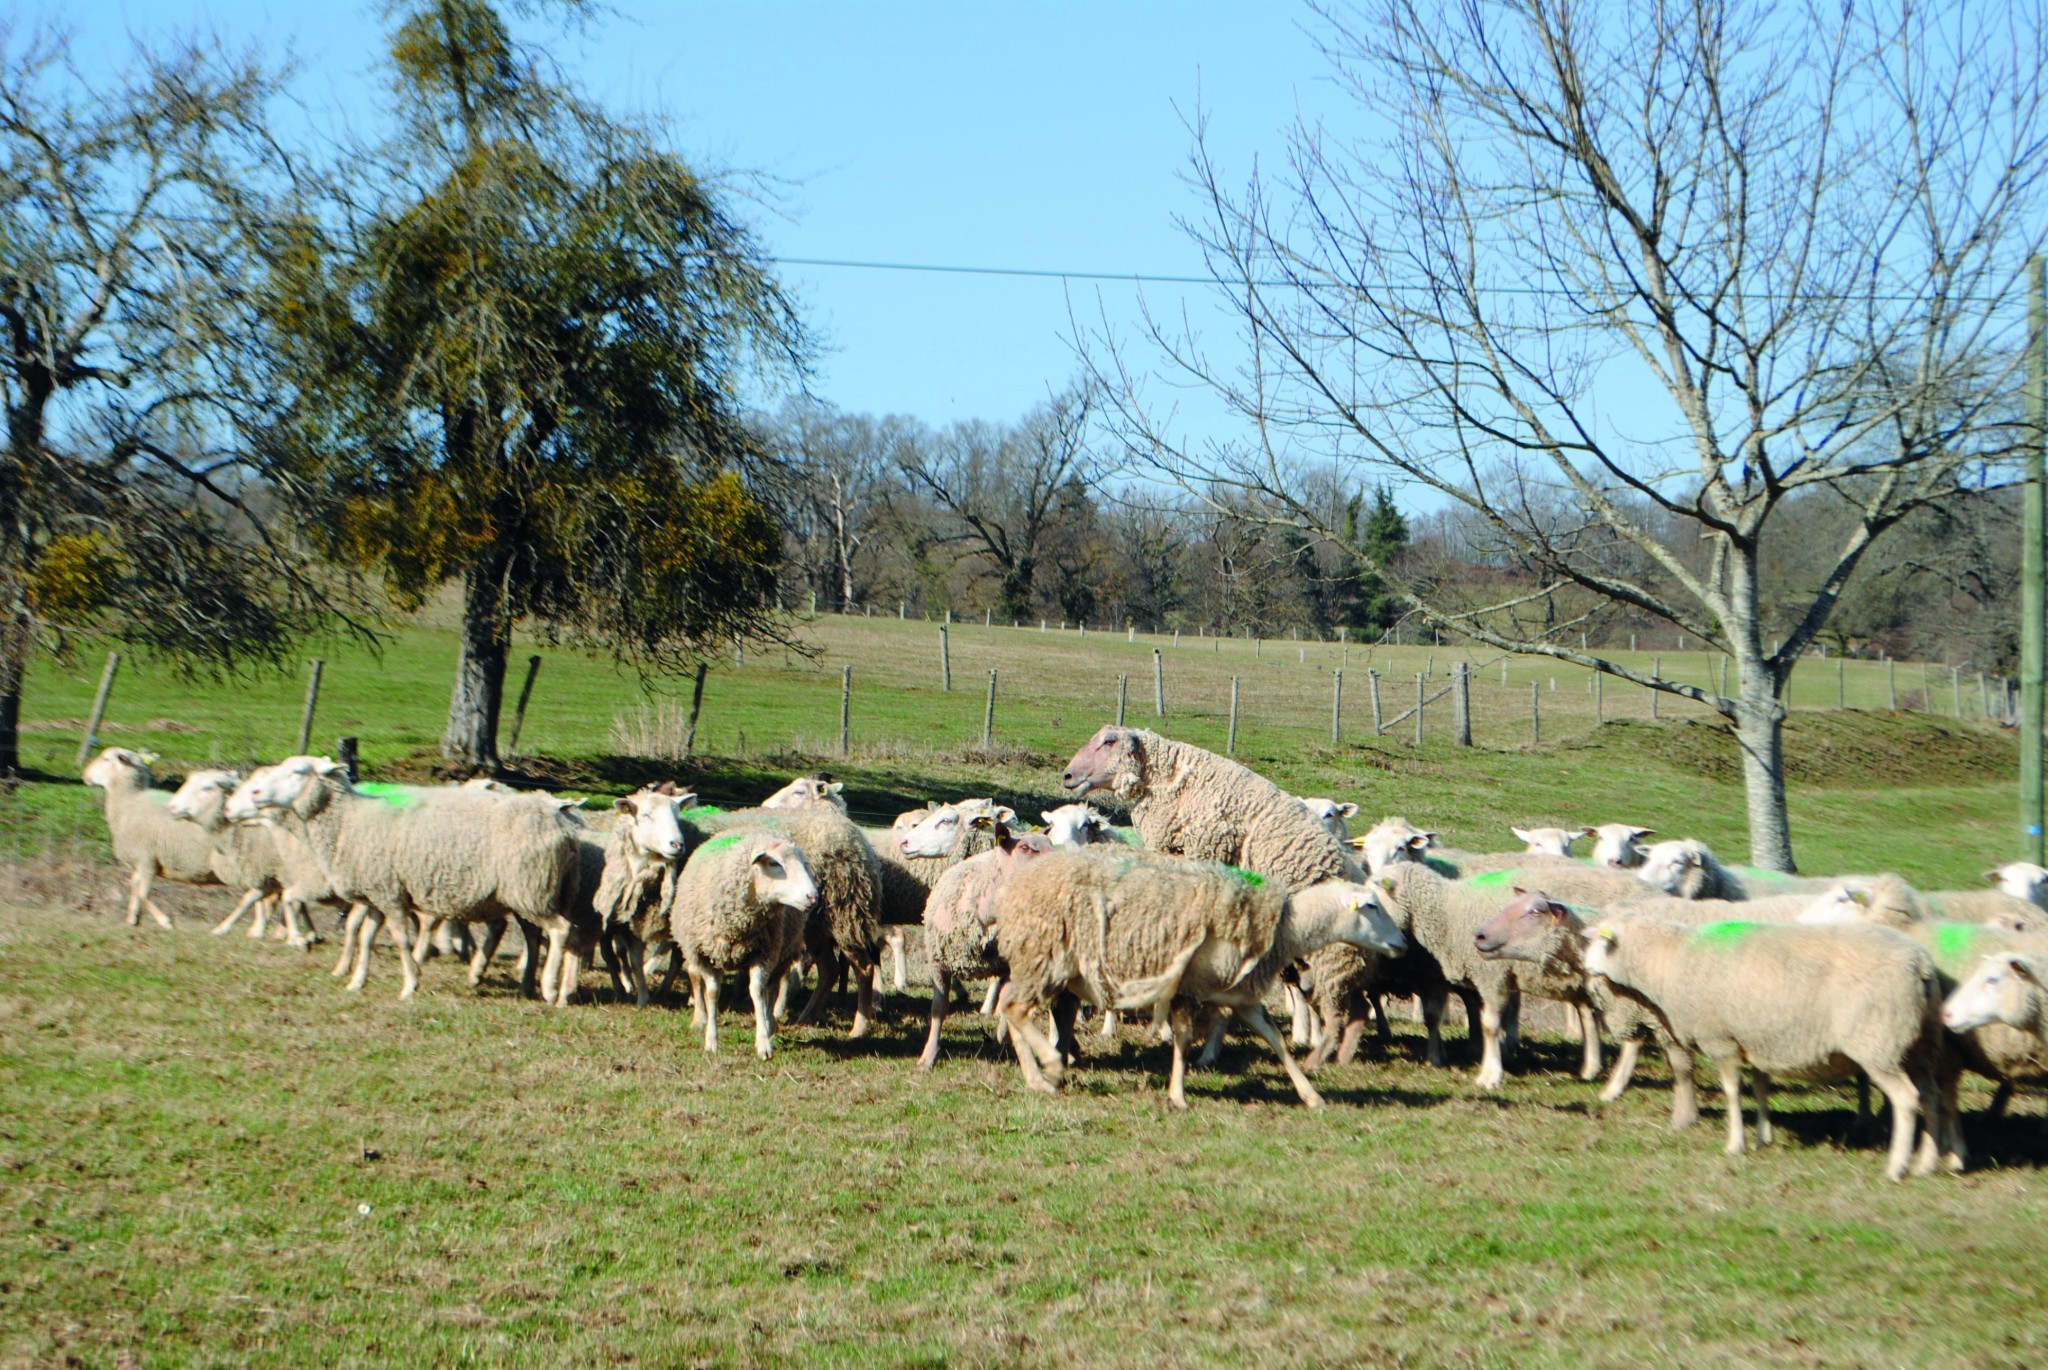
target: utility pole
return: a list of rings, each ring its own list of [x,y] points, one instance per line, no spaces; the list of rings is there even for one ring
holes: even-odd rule
[[[2029,296],[2029,337],[2025,409],[2028,433],[2023,511],[2024,518],[2021,629],[2021,705],[2019,718],[2021,858],[2039,864],[2043,855],[2044,559],[2043,425],[2048,422],[2048,402],[2044,402],[2044,386],[2048,386],[2048,312],[2043,259],[2037,255],[2028,262]]]

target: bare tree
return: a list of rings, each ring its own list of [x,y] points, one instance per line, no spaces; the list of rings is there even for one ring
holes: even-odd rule
[[[780,466],[778,500],[797,566],[826,605],[842,613],[854,613],[867,595],[872,579],[870,548],[883,525],[889,495],[899,486],[898,464],[913,460],[923,440],[922,428],[912,419],[843,413],[820,401],[801,397],[786,404],[776,422],[773,449]]]
[[[1129,343],[1100,331],[1086,349],[1131,454],[1198,492],[1250,490],[1311,527],[1317,512],[1296,496],[1304,469],[1357,463],[1470,512],[1538,576],[1498,603],[1474,605],[1387,573],[1432,620],[1504,649],[1545,654],[1707,703],[1730,720],[1743,749],[1753,862],[1791,868],[1781,741],[1785,683],[1874,539],[1912,511],[1992,478],[2018,436],[2008,417],[2021,329],[2018,277],[2042,236],[2044,22],[2037,4],[1920,7],[1906,0],[1786,9],[1734,0],[1619,7],[1533,0],[1373,0],[1357,9],[1316,8],[1320,42],[1340,85],[1389,135],[1351,140],[1299,124],[1283,173],[1228,189],[1197,124],[1193,172],[1202,214],[1187,224],[1240,329],[1243,352],[1220,360],[1187,329],[1154,322],[1148,333],[1177,380],[1204,383],[1249,421],[1254,441],[1222,450],[1181,441],[1147,404]],[[1726,699],[1578,650],[1573,618],[1510,613],[1572,586],[1677,628],[1732,658],[1736,690]],[[1830,488],[1854,511],[1799,612],[1777,633],[1762,611],[1765,546],[1787,498]]]
[[[1032,613],[1034,589],[1044,539],[1054,524],[1062,492],[1092,483],[1087,440],[1095,399],[1087,388],[1077,388],[1053,397],[1012,429],[981,422],[953,425],[922,450],[905,453],[899,464],[906,479],[935,503],[951,525],[943,540],[987,561],[999,580],[996,614],[1017,621]]]

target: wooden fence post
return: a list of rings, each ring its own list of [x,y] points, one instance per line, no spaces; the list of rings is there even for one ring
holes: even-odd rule
[[[1231,691],[1226,751],[1226,756],[1234,756],[1239,712],[1239,677],[1231,676]]]
[[[1341,745],[1341,712],[1343,672],[1341,667],[1333,673],[1333,695],[1331,715],[1331,745]]]
[[[1128,675],[1119,673],[1118,678],[1116,720],[1116,726],[1121,727],[1125,725]]]
[[[997,688],[998,671],[992,668],[989,672],[985,710],[983,739],[982,744],[984,752],[990,751],[992,744],[992,734]]]
[[[1531,713],[1531,747],[1534,748],[1540,745],[1540,689],[1537,681],[1531,680],[1530,685]]]
[[[1161,649],[1154,647],[1153,652],[1155,699],[1155,716],[1161,718],[1166,716],[1163,692],[1163,662]]]
[[[294,754],[305,755],[311,744],[311,732],[317,704],[325,660],[315,657],[310,664],[308,686],[302,710],[301,722]],[[522,697],[521,710],[523,715],[524,701]],[[516,740],[517,727],[515,723],[514,735]]]
[[[1962,708],[1960,700],[1960,666],[1952,666],[1952,700],[1953,714],[1956,719],[1960,720],[1962,716]]]
[[[1601,672],[1595,671],[1592,678],[1596,726],[1604,725],[1604,685]]]
[[[1415,734],[1415,744],[1418,748],[1424,743],[1424,725],[1423,721],[1426,683],[1426,676],[1422,673],[1417,673],[1416,680]]]
[[[106,705],[117,670],[120,657],[119,651],[109,651],[78,753],[77,761],[80,768],[84,766],[98,740],[98,729],[102,721]]]
[[[1839,655],[1836,659],[1837,671],[1837,711],[1845,710],[1845,659]]]
[[[1658,696],[1661,692],[1653,687],[1648,690],[1649,698],[1649,717],[1653,720],[1658,719]],[[1653,680],[1661,679],[1661,657],[1653,657],[1653,663],[1652,676]]]
[[[853,669],[851,665],[845,665],[842,671],[842,690],[839,726],[839,755],[843,758],[847,757],[849,748],[850,714],[850,694]]]
[[[1886,660],[1887,672],[1887,684],[1888,710],[1897,711],[1897,698],[1895,672],[1895,660],[1887,656]]]
[[[507,757],[515,753],[542,658],[537,654],[530,656],[527,671],[517,703],[508,741],[504,750]],[[301,731],[309,731],[313,698],[309,690],[306,722]]]
[[[1453,677],[1454,727],[1454,744],[1461,747],[1472,747],[1470,697],[1470,676],[1468,662],[1458,661]]]
[[[940,631],[940,652],[942,683],[942,690],[949,692],[951,687],[949,640],[949,629],[942,624]]]
[[[1374,736],[1378,737],[1382,731],[1382,711],[1379,688],[1379,674],[1376,669],[1367,668]]]

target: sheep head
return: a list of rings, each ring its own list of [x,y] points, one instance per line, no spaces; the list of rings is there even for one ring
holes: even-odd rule
[[[798,911],[808,911],[815,905],[818,895],[815,881],[801,853],[795,845],[781,838],[763,838],[756,841],[749,856],[749,865],[755,898],[762,903],[783,905]]]
[[[1704,868],[1708,854],[1705,845],[1695,840],[1687,839],[1656,843],[1645,850],[1643,863],[1633,872],[1648,885],[1668,895],[1685,896],[1689,885]]]
[[[1091,806],[1079,802],[1041,811],[1041,820],[1045,825],[1045,835],[1052,846],[1079,846],[1109,839],[1111,825],[1107,818]]]
[[[1530,854],[1568,858],[1571,854],[1571,846],[1578,837],[1582,835],[1580,831],[1553,827],[1525,829],[1511,826],[1511,832],[1525,844],[1525,851]]]
[[[818,773],[809,776],[799,777],[761,802],[760,807],[766,809],[794,809],[816,804],[830,804],[845,814],[847,807],[842,792],[844,787],[842,782],[834,781],[828,773]]]
[[[2012,862],[1987,872],[1987,876],[2007,896],[2048,909],[2048,869],[2038,864],[2026,862]]]
[[[125,776],[139,779],[139,783],[146,788],[151,780],[151,765],[159,758],[154,754],[117,747],[108,747],[87,764],[81,773],[84,783],[102,788],[111,788]]]
[[[649,786],[614,802],[614,808],[620,816],[620,830],[632,845],[656,860],[673,861],[683,854],[685,842],[679,815],[681,810],[695,803],[696,794],[686,791],[678,793],[671,783],[666,790]]]
[[[1399,862],[1422,862],[1435,842],[1437,833],[1418,829],[1404,818],[1388,816],[1362,836],[1346,843],[1363,859],[1368,872],[1376,875]]]
[[[1480,955],[1487,960],[1518,960],[1541,964],[1553,958],[1577,924],[1568,907],[1555,902],[1539,891],[1531,892],[1516,888],[1516,898],[1475,934],[1474,945]]]
[[[2011,951],[1984,957],[1974,971],[1946,998],[1941,1013],[1944,1025],[1952,1031],[1969,1031],[1995,1022],[2025,1028],[2039,1020],[2029,1003],[2048,979],[2048,958]]]
[[[173,818],[206,823],[215,817],[222,816],[226,797],[240,785],[243,776],[231,770],[212,769],[193,772],[173,795],[166,805],[166,813]]]
[[[1106,790],[1121,799],[1129,800],[1143,790],[1145,782],[1145,736],[1140,730],[1111,725],[1103,728],[1076,753],[1062,773],[1062,787],[1079,799],[1096,790]]]
[[[1612,823],[1584,829],[1581,835],[1594,838],[1594,846],[1590,858],[1595,865],[1620,869],[1634,869],[1642,864],[1646,850],[1638,839],[1655,835],[1653,829],[1617,823]]]

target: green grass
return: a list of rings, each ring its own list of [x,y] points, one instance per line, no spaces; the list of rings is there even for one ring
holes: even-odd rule
[[[1660,1066],[1611,1107],[1564,1071],[1574,1050],[1545,1039],[1495,1098],[1472,1089],[1468,1071],[1425,1068],[1406,1024],[1389,1056],[1321,1072],[1328,1109],[1302,1110],[1263,1048],[1234,1047],[1220,1072],[1195,1074],[1187,1116],[1163,1108],[1163,1052],[1135,1035],[1078,1070],[1064,1099],[1030,1097],[972,1012],[957,1015],[933,1075],[913,1069],[923,1021],[913,999],[892,999],[872,1044],[796,1030],[765,1066],[750,1056],[748,1023],[728,1017],[723,1055],[707,1060],[679,1011],[599,1002],[556,1012],[512,998],[502,970],[480,996],[435,962],[418,1001],[394,1003],[388,957],[362,997],[346,995],[313,959],[238,938],[136,933],[99,918],[43,908],[0,910],[0,1098],[0,1364],[309,1365],[500,1363],[1154,1364],[1333,1363],[1489,1364],[2031,1363],[2048,1356],[2040,1305],[2039,1234],[2048,1218],[2040,1099],[2023,1099],[2005,1122],[1970,1121],[1981,1168],[1967,1177],[1885,1183],[1877,1137],[1843,1143],[1853,1115],[1847,1092],[1789,1087],[1776,1096],[1782,1143],[1739,1161],[1721,1156],[1717,1095],[1692,1132],[1669,1135]]]
[[[2048,1142],[2038,1095],[2001,1122],[1972,1119],[1973,1174],[1887,1186],[1875,1137],[1848,1144],[1848,1096],[1830,1089],[1780,1091],[1783,1145],[1741,1161],[1721,1157],[1716,1109],[1690,1134],[1667,1135],[1661,1066],[1612,1107],[1568,1074],[1574,1050],[1545,1039],[1496,1098],[1419,1063],[1412,1029],[1388,1057],[1323,1072],[1329,1110],[1303,1111],[1264,1051],[1242,1046],[1192,1082],[1189,1116],[1164,1110],[1162,1052],[1137,1038],[1077,1072],[1065,1099],[1028,1097],[974,1014],[957,1016],[935,1074],[915,1072],[922,1005],[898,996],[869,1044],[797,1029],[764,1067],[735,1014],[720,1059],[705,1060],[682,1013],[598,1001],[561,1013],[516,1000],[501,973],[477,996],[437,962],[418,1001],[397,1005],[388,958],[359,998],[276,946],[122,929],[93,793],[73,783],[26,783],[0,801],[0,1201],[0,1364],[767,1363],[2026,1363],[2048,1359],[2037,1272]],[[712,673],[696,760],[650,763],[613,742],[644,699],[634,678],[571,652],[548,650],[521,747],[532,777],[601,792],[674,771],[716,803],[747,802],[814,765],[847,777],[856,812],[877,821],[928,796],[995,791],[1029,813],[1058,800],[1058,767],[1113,712],[1116,675],[1130,675],[1130,720],[1151,725],[1151,648],[1166,661],[1170,735],[1221,748],[1231,675],[1240,679],[1239,757],[1289,787],[1414,817],[1465,848],[1501,847],[1508,824],[1637,821],[1745,854],[1733,743],[1699,721],[1650,721],[1616,689],[1596,727],[1589,694],[1542,663],[1487,664],[1474,691],[1476,749],[1450,747],[1438,704],[1419,749],[1408,726],[1371,739],[1361,653],[1319,645],[1169,642],[955,627],[952,692],[938,690],[936,627],[867,621],[815,625],[816,659],[761,652]],[[1795,842],[1808,870],[1896,869],[1926,887],[1969,885],[2012,850],[2012,736],[1967,719],[1801,709],[1790,731]],[[124,663],[102,740],[163,752],[162,772],[276,757],[294,740],[304,679],[273,676],[222,687]],[[316,739],[356,733],[373,776],[419,776],[430,766],[454,665],[453,635],[430,623],[401,632],[382,657],[331,646]],[[38,665],[27,699],[29,763],[69,775],[98,668]],[[1401,674],[1449,667],[1451,651],[1379,650],[1389,717]],[[836,754],[840,666],[854,665],[851,756]],[[1000,671],[995,751],[979,751],[987,670]],[[1882,667],[1851,663],[1851,703],[1880,703]],[[1346,666],[1343,745],[1328,740],[1331,670]],[[188,930],[225,895],[174,892]],[[1529,679],[1543,698],[1544,745],[1526,746]]]

